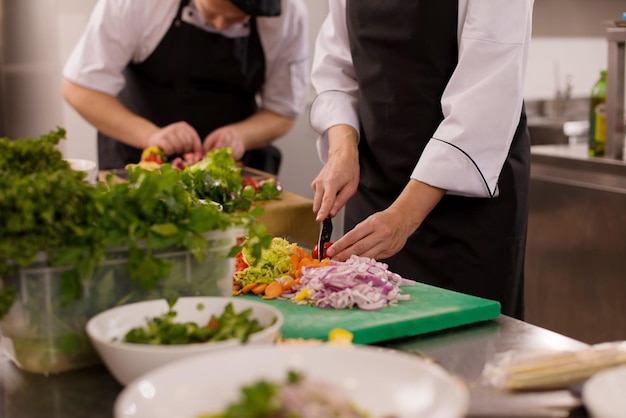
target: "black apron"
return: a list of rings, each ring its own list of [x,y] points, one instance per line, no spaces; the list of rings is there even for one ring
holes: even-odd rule
[[[216,128],[245,119],[257,110],[255,96],[265,80],[265,57],[258,33],[255,19],[250,20],[250,33],[249,37],[229,38],[215,33],[207,32],[183,21],[181,17],[184,7],[192,0],[182,0],[171,26],[153,53],[143,63],[130,63],[124,71],[126,85],[117,98],[133,112],[162,127],[178,121],[185,121],[195,128],[202,140]],[[142,150],[128,145],[98,133],[99,169],[123,168],[126,164],[139,162]],[[280,154],[276,148],[268,146],[274,150],[254,150],[245,156],[244,163],[259,159],[255,152],[261,153],[277,151],[280,164]],[[269,167],[253,167],[263,169]]]
[[[443,91],[457,64],[458,56],[457,26],[458,18],[458,0],[419,1],[391,0],[347,0],[347,22],[351,52],[359,85],[358,111],[361,123],[361,138],[359,146],[361,178],[357,192],[347,204],[345,211],[345,231],[349,230],[373,213],[386,209],[398,196],[406,184],[424,148],[442,120],[441,99]],[[523,110],[514,140],[498,181],[499,196],[491,199],[445,195],[398,254],[386,260],[392,270],[412,280],[499,301],[504,314],[523,318],[523,271],[528,211],[528,195],[530,156],[530,143],[526,127],[526,118]]]

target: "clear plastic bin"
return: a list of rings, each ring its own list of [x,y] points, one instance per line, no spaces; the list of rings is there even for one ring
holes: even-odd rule
[[[5,352],[19,368],[33,373],[50,374],[98,364],[100,360],[92,346],[85,331],[85,325],[89,318],[102,311],[115,306],[132,302],[177,296],[232,296],[232,277],[234,270],[234,259],[227,255],[241,234],[241,229],[234,228],[226,231],[213,231],[208,234],[209,248],[200,263],[190,251],[168,250],[158,252],[156,256],[172,262],[171,273],[150,290],[143,289],[131,280],[127,267],[127,252],[124,248],[107,251],[105,259],[94,271],[91,277],[84,279],[83,297],[65,307],[61,306],[60,295],[62,275],[69,268],[51,268],[42,263],[21,269],[16,275],[0,279],[0,285],[14,285],[17,290],[17,297],[9,312],[0,323],[1,337],[0,344]]]

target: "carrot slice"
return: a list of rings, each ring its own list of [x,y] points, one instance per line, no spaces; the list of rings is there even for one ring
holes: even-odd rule
[[[263,283],[259,283],[254,287],[252,289],[252,293],[258,295],[262,293],[263,293],[267,286],[267,284]]]
[[[288,279],[282,286],[284,291],[290,291],[295,283],[296,283],[295,279]]]
[[[265,288],[263,299],[271,299],[276,298],[280,296],[283,290],[283,286],[279,281],[275,281],[271,283]]]
[[[249,292],[259,284],[255,282],[253,282],[244,286],[241,290],[243,293],[247,293]]]

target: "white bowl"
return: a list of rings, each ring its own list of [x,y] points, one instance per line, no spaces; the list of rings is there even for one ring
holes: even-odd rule
[[[583,386],[582,394],[583,402],[591,417],[596,418],[620,418],[626,416],[626,398],[624,395],[626,384],[626,366],[616,366],[594,374]]]
[[[215,342],[180,345],[154,345],[127,343],[121,341],[129,329],[146,325],[146,319],[161,315],[169,311],[165,298],[119,306],[105,311],[93,317],[87,322],[86,331],[94,347],[113,376],[123,385],[154,368],[175,360],[204,353],[223,350],[243,345],[236,339]],[[225,306],[231,302],[236,313],[252,307],[252,318],[257,319],[264,329],[251,335],[246,344],[273,343],[278,337],[284,318],[280,311],[265,303],[229,297],[180,297],[174,306],[176,313],[175,322],[194,322],[200,325],[205,325],[213,314],[219,316],[223,313]],[[199,310],[200,303],[204,309]],[[119,341],[113,341],[116,337]]]
[[[219,413],[240,396],[242,387],[262,380],[283,382],[289,370],[298,371],[311,380],[331,384],[372,417],[396,417],[460,418],[466,416],[469,405],[469,392],[466,385],[439,366],[412,354],[373,346],[344,346],[321,344],[317,345],[256,345],[236,348],[173,362],[149,372],[127,385],[117,398],[114,407],[114,418],[196,418],[203,414]]]
[[[72,169],[78,171],[82,171],[86,173],[85,181],[94,184],[97,182],[97,165],[94,161],[83,159],[66,158],[65,161],[67,161]]]

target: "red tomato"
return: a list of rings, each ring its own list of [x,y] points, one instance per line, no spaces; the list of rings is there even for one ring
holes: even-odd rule
[[[316,244],[313,249],[311,254],[313,259],[318,259],[319,252],[319,248],[318,244]],[[327,242],[324,244],[322,258],[326,258],[326,251],[332,244],[332,242]]]
[[[235,272],[242,271],[240,270],[245,270],[248,266],[248,264],[243,260],[243,256],[242,252],[240,252],[236,255],[235,260]]]
[[[248,185],[253,187],[255,190],[255,192],[258,192],[259,188],[258,182],[253,178],[249,177],[244,177],[243,176],[242,181],[244,187]]]

